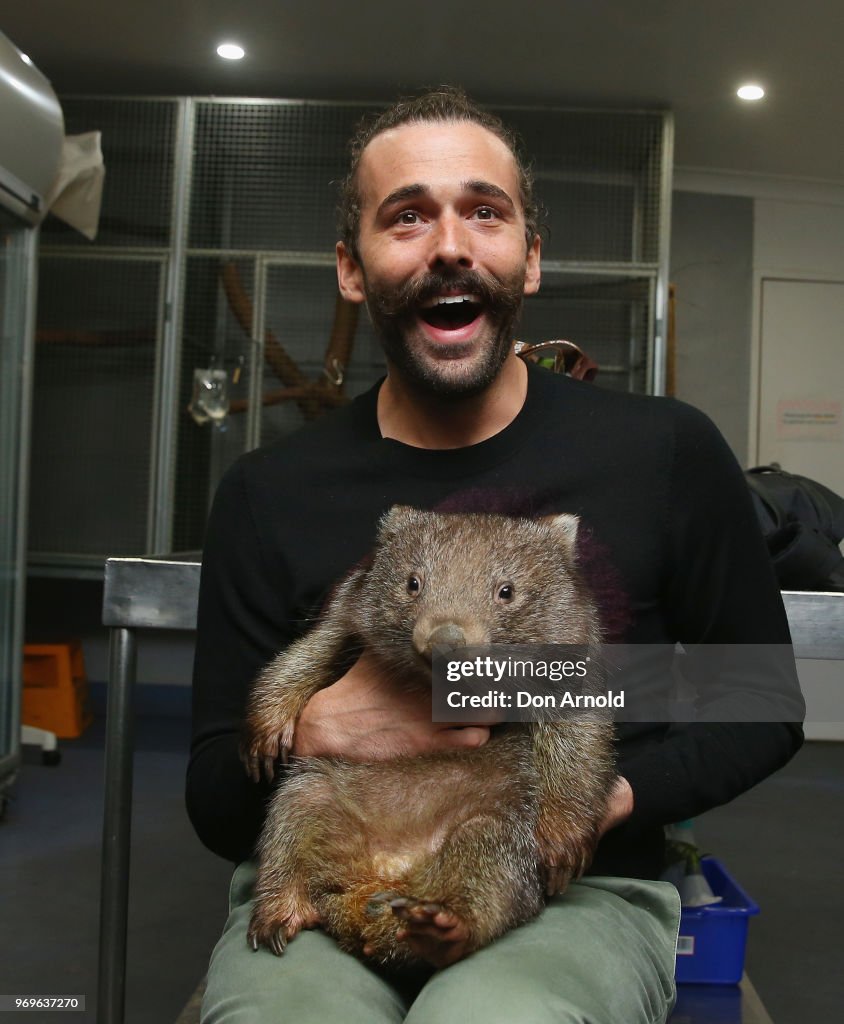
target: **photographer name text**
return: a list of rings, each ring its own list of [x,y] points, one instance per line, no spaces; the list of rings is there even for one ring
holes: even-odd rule
[[[557,694],[538,694],[527,691],[519,691],[509,693],[505,691],[488,691],[482,694],[476,693],[469,694],[454,690],[446,694],[446,702],[450,708],[499,708],[503,709],[518,708],[522,709],[531,708],[555,709],[576,708],[590,709],[625,708],[625,695],[623,691],[615,692],[610,690],[602,694],[575,694],[568,692]]]

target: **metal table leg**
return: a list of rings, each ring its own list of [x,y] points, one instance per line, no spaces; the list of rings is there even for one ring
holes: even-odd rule
[[[125,990],[133,757],[133,726],[132,701],[136,672],[137,641],[134,631],[127,628],[112,628],[110,635],[110,663],[107,701],[104,820],[103,826],[97,1024],[123,1024],[125,1009]]]

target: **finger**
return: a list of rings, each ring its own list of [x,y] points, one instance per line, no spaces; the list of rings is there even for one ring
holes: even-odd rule
[[[442,730],[438,733],[437,746],[444,748],[462,747],[475,748],[482,746],[490,739],[490,727],[474,726],[457,728],[450,728]]]

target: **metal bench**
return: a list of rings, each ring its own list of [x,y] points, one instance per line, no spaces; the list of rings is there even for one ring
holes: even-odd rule
[[[102,623],[111,629],[105,759],[105,799],[102,858],[97,1023],[102,1024],[123,1024],[124,1017],[133,752],[132,729],[132,696],[136,674],[137,631],[141,629],[195,630],[200,562],[141,558],[109,558],[106,564]],[[783,592],[797,657],[844,659],[844,594]],[[711,1020],[726,1024],[773,1024],[746,976],[740,986],[719,993],[711,986],[697,993],[701,986],[685,986],[671,1024],[706,1024]],[[198,1024],[202,984],[179,1017],[178,1024]]]

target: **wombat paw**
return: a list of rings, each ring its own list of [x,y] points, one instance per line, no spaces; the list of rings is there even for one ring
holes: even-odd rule
[[[469,924],[454,912],[441,904],[411,897],[397,897],[388,901],[393,914],[402,923],[396,933],[396,939],[407,946],[414,956],[437,968],[449,966],[466,956],[475,946]]]
[[[581,877],[592,862],[595,846],[594,841],[585,839],[581,836],[551,837],[539,835],[541,868],[547,895],[551,896],[564,892],[570,882]]]
[[[247,773],[254,782],[259,782],[262,775],[270,782],[274,778],[276,761],[280,759],[283,764],[287,764],[289,751],[292,746],[295,726],[293,722],[283,724],[282,728],[249,730],[240,750],[240,756]]]
[[[254,912],[247,933],[247,941],[254,952],[261,946],[267,946],[277,957],[284,954],[287,944],[303,929],[315,928],[320,922],[320,917],[316,909],[309,903],[296,904],[295,909],[288,904],[281,908],[272,909],[259,905]]]

